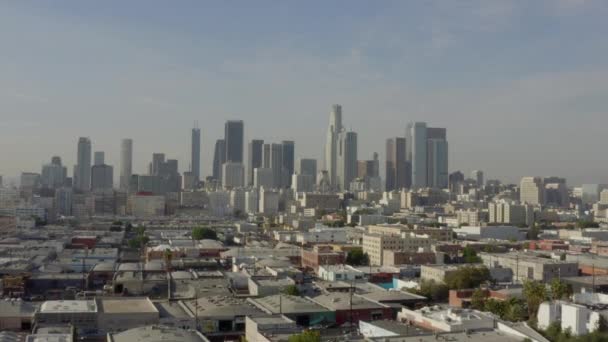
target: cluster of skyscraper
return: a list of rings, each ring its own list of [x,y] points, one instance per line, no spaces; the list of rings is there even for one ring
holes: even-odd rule
[[[333,105],[331,109],[324,152],[323,170],[317,170],[317,160],[308,158],[295,159],[295,141],[267,142],[260,139],[252,139],[247,145],[247,162],[244,157],[244,122],[240,120],[230,120],[225,123],[223,139],[216,140],[213,159],[212,175],[205,180],[226,188],[252,187],[269,189],[292,188],[300,192],[315,191],[382,190],[378,154],[374,153],[372,160],[358,160],[358,133],[344,129],[341,105]],[[389,191],[410,188],[414,189],[427,187],[444,188],[448,187],[448,144],[446,138],[446,129],[428,127],[422,121],[406,125],[405,136],[391,138],[386,141],[386,174],[384,188]],[[176,159],[166,159],[164,153],[154,153],[147,174],[133,174],[133,140],[123,139],[121,145],[120,172],[119,186],[122,191],[159,193],[176,192],[182,189],[196,189],[202,185],[201,168],[201,130],[195,125],[191,133],[191,161],[189,170],[180,175]],[[104,152],[95,152],[92,163],[92,144],[90,138],[82,137],[78,139],[77,160],[71,181],[59,157],[53,157],[51,163],[44,165],[40,178],[42,188],[55,188],[71,186],[79,192],[113,189],[113,166],[105,164]]]

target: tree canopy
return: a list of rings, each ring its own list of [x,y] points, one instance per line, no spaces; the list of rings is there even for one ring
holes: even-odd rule
[[[300,292],[297,286],[295,285],[289,285],[285,287],[284,287],[282,291],[283,294],[295,296],[299,296],[300,294]]]
[[[449,289],[465,289],[476,288],[481,284],[491,279],[489,270],[484,266],[465,266],[454,272],[447,274],[445,278],[445,283]]]
[[[354,249],[348,253],[346,260],[347,265],[358,266],[364,266],[369,265],[369,258],[368,254],[363,252],[362,249]]]
[[[213,229],[205,227],[197,227],[192,230],[192,238],[195,240],[200,240],[204,239],[217,240],[217,234]]]
[[[481,262],[481,257],[477,256],[477,252],[472,248],[470,246],[466,246],[463,250],[463,258],[465,263],[477,263]]]
[[[321,340],[320,332],[308,330],[298,334],[296,334],[289,337],[288,342],[320,342]]]

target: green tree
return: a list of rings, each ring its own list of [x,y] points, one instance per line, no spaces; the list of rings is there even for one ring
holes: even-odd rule
[[[479,289],[476,289],[473,293],[471,299],[471,308],[475,309],[476,310],[483,310],[485,306],[486,296],[486,295],[483,290]]]
[[[362,249],[354,249],[348,253],[346,260],[347,265],[358,266],[364,266],[369,265],[369,256],[368,254],[363,252]]]
[[[551,285],[551,298],[554,300],[565,299],[569,298],[572,294],[572,286],[563,282],[559,279],[558,278],[554,278],[551,282],[550,287]]]
[[[217,240],[217,234],[213,229],[205,227],[197,227],[192,230],[192,238],[195,240],[209,239],[213,240]]]
[[[438,283],[432,280],[424,280],[420,282],[419,289],[415,290],[416,293],[429,299],[433,301],[440,302],[445,301],[448,297],[449,293],[449,289],[446,284]]]
[[[547,299],[547,292],[544,283],[532,280],[524,281],[523,291],[524,297],[525,297],[528,309],[528,316],[531,318],[536,318],[539,306],[543,302]]]
[[[321,340],[321,336],[319,332],[315,331],[308,330],[306,331],[301,332],[303,333],[293,335],[288,338],[288,342],[320,342]]]
[[[300,294],[300,292],[297,286],[295,285],[288,285],[282,289],[282,293],[286,295],[297,296],[301,295]]]
[[[477,252],[472,248],[470,246],[466,246],[463,250],[463,258],[465,263],[477,263],[481,262],[481,257],[477,256]]]
[[[465,289],[476,288],[481,284],[491,279],[489,271],[487,267],[483,266],[465,266],[454,272],[448,274],[445,278],[445,282],[449,289]]]

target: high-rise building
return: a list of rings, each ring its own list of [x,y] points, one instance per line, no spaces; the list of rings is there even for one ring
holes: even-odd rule
[[[193,178],[196,184],[200,179],[200,157],[201,155],[200,150],[201,144],[200,129],[197,127],[193,127],[191,134],[191,170]]]
[[[479,170],[473,170],[471,173],[471,178],[476,181],[477,188],[482,188],[484,185],[484,175],[483,171]]]
[[[87,191],[90,189],[91,181],[91,143],[90,139],[85,137],[81,137],[78,142],[77,153],[77,163],[74,168],[74,187],[78,190],[83,191]]]
[[[566,183],[566,179],[558,177],[547,177],[543,180],[545,188],[544,200],[545,204],[552,206],[559,207],[567,207],[569,204],[569,200],[568,189]]]
[[[295,172],[298,174],[307,175],[311,175],[313,178],[313,183],[316,183],[317,169],[317,160],[315,159],[299,158],[296,164],[296,168]]]
[[[386,140],[386,172],[385,187],[386,191],[398,190],[404,188],[410,188],[410,176],[408,170],[406,158],[406,139],[401,137],[391,138]]]
[[[111,190],[113,187],[113,167],[102,163],[103,164],[97,164],[92,167],[91,178],[91,188],[93,191],[100,190]]]
[[[292,174],[292,187],[295,192],[313,192],[315,185],[313,176],[306,174]]]
[[[407,159],[410,163],[412,169],[411,173],[412,185],[413,188],[422,188],[427,186],[427,130],[426,123],[420,122],[416,122],[412,123],[409,123],[406,130],[406,140],[408,143],[406,146],[406,152]]]
[[[448,187],[448,144],[446,138],[446,130],[443,128],[428,128],[427,135],[427,186],[429,187],[442,189]]]
[[[343,131],[342,122],[342,107],[337,104],[332,106],[326,140],[325,149],[325,162],[324,166],[326,171],[328,171],[329,180],[332,187],[336,187],[337,183],[337,169],[338,147],[339,134]]]
[[[270,189],[274,187],[273,170],[270,168],[254,168],[254,180],[253,187],[258,188],[263,187],[267,189]]]
[[[248,152],[247,175],[248,173],[247,181],[247,185],[252,185],[254,182],[254,169],[263,167],[263,152],[264,140],[253,139],[248,146]]]
[[[243,120],[230,120],[225,123],[225,134],[224,138],[225,144],[225,162],[243,163],[244,126]]]
[[[523,204],[540,205],[544,205],[544,187],[543,180],[539,177],[522,177],[520,184],[520,202]]]
[[[414,122],[408,124],[406,130],[406,158],[411,168],[411,187],[415,189],[426,187],[447,188],[448,184],[448,145],[445,128],[435,128],[427,127],[426,123],[422,122]]]
[[[53,156],[51,162],[51,163],[43,165],[41,174],[40,181],[42,188],[55,189],[64,186],[66,181],[67,175],[67,169],[62,165],[61,158],[57,156]]]
[[[132,139],[123,139],[121,142],[121,162],[120,166],[121,170],[120,175],[120,189],[124,191],[129,190],[129,184],[132,174],[132,165],[133,147],[133,143]]]
[[[94,165],[101,165],[105,163],[105,153],[102,151],[95,151],[94,154]]]
[[[270,163],[270,167],[273,173],[273,188],[279,188],[283,187],[283,176],[284,172],[283,163],[283,145],[281,144],[274,143],[270,145],[270,154],[269,159]]]
[[[449,188],[450,192],[454,193],[458,192],[460,185],[464,183],[465,177],[464,179],[464,174],[460,171],[456,171],[452,173],[448,176],[448,178]]]
[[[340,190],[345,191],[349,189],[351,183],[357,176],[357,133],[350,131],[342,131],[339,135],[337,147],[337,160],[336,164],[337,178],[337,185]]]
[[[222,167],[223,172],[222,173],[222,184],[225,189],[230,189],[234,188],[243,187],[244,183],[244,167],[242,163],[225,162]]]
[[[286,187],[291,187],[291,177],[294,173],[295,153],[295,145],[294,141],[282,141],[282,177],[282,185]]]
[[[217,180],[221,181],[222,173],[222,166],[225,162],[226,153],[226,149],[225,140],[221,139],[218,139],[215,144],[213,164],[212,177]]]
[[[150,167],[150,175],[156,176],[160,175],[161,171],[161,167],[164,162],[165,164],[165,154],[163,153],[153,153],[151,166]]]

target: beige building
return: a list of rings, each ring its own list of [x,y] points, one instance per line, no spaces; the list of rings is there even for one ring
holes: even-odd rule
[[[456,266],[458,265],[421,265],[421,274],[420,276],[421,280],[432,281],[437,283],[441,283],[445,282],[445,278],[449,275],[458,271],[458,270],[465,265]]]
[[[386,250],[417,251],[421,249],[428,251],[433,241],[428,235],[419,235],[411,233],[405,233],[401,235],[391,235],[371,234],[367,233],[363,235],[363,252],[369,254],[370,264],[375,265],[383,265],[383,252]]]
[[[578,276],[579,271],[577,262],[561,261],[548,258],[540,257],[531,254],[514,252],[516,253],[495,254],[487,253],[480,253],[483,263],[489,268],[501,267],[511,269],[513,273],[513,277],[519,281],[534,280],[545,282],[549,282],[555,278],[562,277],[573,277]]]
[[[428,235],[432,240],[441,241],[450,241],[452,238],[452,233],[451,229],[441,228],[426,227],[416,226],[414,228],[410,228],[409,226],[401,224],[383,224],[379,225],[370,225],[368,228],[368,234],[391,235],[408,235],[412,233],[420,235]]]
[[[501,223],[513,225],[531,225],[534,221],[534,207],[528,204],[518,204],[511,202],[502,200],[498,202],[490,202],[488,205],[488,223]]]
[[[535,205],[544,205],[544,186],[542,178],[538,177],[522,177],[520,184],[520,202]]]
[[[165,215],[165,197],[156,195],[133,195],[129,197],[129,206],[131,215],[138,217],[161,216]]]

